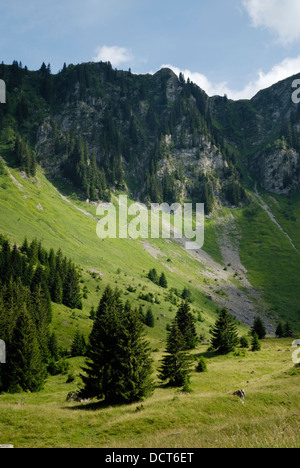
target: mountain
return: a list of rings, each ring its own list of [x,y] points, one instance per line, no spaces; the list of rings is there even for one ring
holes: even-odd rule
[[[132,199],[145,202],[172,203],[178,201],[204,202],[206,214],[206,236],[203,251],[197,261],[213,269],[213,278],[226,284],[226,291],[220,295],[206,289],[206,295],[219,305],[225,303],[238,318],[249,325],[258,311],[274,324],[268,328],[274,331],[275,323],[279,318],[290,319],[295,328],[299,328],[299,312],[297,278],[299,271],[299,252],[300,112],[292,100],[292,77],[258,93],[253,99],[234,102],[226,97],[208,97],[203,90],[182,75],[178,77],[169,69],[163,69],[152,75],[139,75],[113,69],[110,63],[88,63],[66,66],[56,75],[51,74],[51,67],[43,63],[39,71],[30,71],[16,61],[11,65],[0,65],[0,78],[7,83],[7,104],[0,107],[1,154],[12,170],[19,169],[25,178],[32,181],[41,167],[47,178],[65,195],[73,194],[73,200],[83,202],[81,208],[95,218],[95,206],[99,200],[112,201],[116,192],[127,192]],[[4,229],[8,235],[12,235],[12,229]]]
[[[113,69],[107,62],[65,66],[56,76],[44,63],[39,71],[31,71],[15,62],[11,65],[0,65],[0,79],[6,80],[8,104],[0,105],[0,358],[2,362],[5,343],[8,368],[0,367],[1,443],[10,443],[17,447],[178,447],[299,447],[299,433],[295,418],[299,411],[299,365],[295,366],[297,351],[290,346],[300,333],[299,310],[300,197],[299,190],[299,111],[291,100],[293,77],[259,93],[252,100],[235,102],[223,97],[209,97],[196,85],[166,69],[152,75],[141,76]],[[108,286],[116,290],[120,310],[136,310],[141,318],[153,361],[154,394],[140,404],[107,406],[104,401],[78,401],[86,359],[83,355],[94,324],[100,301],[101,305]],[[205,202],[205,236],[203,249],[188,251],[182,239],[125,238],[101,239],[97,237],[98,201],[111,201],[117,213],[120,209],[118,194],[128,194],[128,204],[138,202]],[[195,328],[199,342],[191,354],[190,384],[181,389],[163,387],[157,377],[166,352],[167,337],[184,298],[189,302],[188,330]],[[217,354],[210,346],[211,331],[225,306],[234,318],[234,325],[245,346],[250,329],[259,316],[267,332],[260,351],[239,347],[226,356]],[[207,372],[199,373],[200,361],[207,363]],[[273,337],[281,329],[286,338]],[[129,356],[127,347],[119,355]],[[243,394],[242,407],[237,396]]]

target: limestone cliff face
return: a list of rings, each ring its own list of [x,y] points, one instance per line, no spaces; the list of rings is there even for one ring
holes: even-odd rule
[[[234,102],[224,98],[216,97],[211,100],[212,111],[214,116],[222,126],[225,139],[239,149],[241,158],[249,173],[265,190],[279,194],[288,194],[300,189],[300,180],[299,176],[300,168],[299,156],[300,152],[300,104],[296,105],[292,99],[294,90],[293,83],[300,75],[296,75],[280,82],[267,89],[261,91],[249,101],[240,101]]]
[[[176,194],[182,199],[192,196],[215,195],[222,204],[222,195],[226,192],[230,200],[237,199],[244,177],[251,176],[265,189],[273,193],[286,194],[299,190],[300,184],[300,105],[295,105],[292,100],[292,83],[298,76],[292,77],[258,93],[253,99],[234,102],[224,97],[209,97],[197,85],[167,69],[163,69],[152,75],[135,75],[130,72],[113,70],[109,63],[88,63],[79,65],[70,65],[54,76],[44,68],[39,71],[17,70],[21,80],[16,88],[8,89],[11,117],[16,123],[16,131],[29,140],[36,150],[38,160],[51,176],[69,178],[87,197],[96,201],[107,185],[111,189],[129,189],[135,197],[154,201],[163,198],[168,191],[170,199]],[[9,78],[11,71],[8,65],[3,67],[5,78]]]
[[[257,153],[251,162],[250,166],[256,176],[257,180],[264,189],[270,192],[278,194],[287,194],[298,189],[300,184],[300,157],[298,152],[293,149],[276,147],[266,150],[262,153]]]

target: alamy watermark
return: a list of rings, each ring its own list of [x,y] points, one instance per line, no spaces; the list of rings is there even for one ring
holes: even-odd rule
[[[6,362],[6,345],[4,341],[2,340],[0,340],[0,364],[5,364]]]
[[[97,210],[97,217],[99,218],[96,229],[97,235],[100,239],[150,239],[170,239],[172,235],[174,239],[183,240],[186,250],[198,250],[202,248],[204,243],[204,203],[197,203],[194,210],[193,203],[185,203],[183,206],[177,203],[170,205],[166,203],[158,204],[152,204],[149,210],[146,205],[139,203],[134,203],[128,206],[128,199],[126,195],[120,195],[118,198],[118,207],[111,203],[106,203],[98,205]]]
[[[293,352],[292,356],[292,359],[295,364],[300,364],[300,339],[296,340],[295,340],[292,345],[292,348],[298,348]]]
[[[292,100],[294,104],[299,104],[300,102],[300,79],[295,79],[292,84],[292,88],[296,90],[292,93]]]
[[[0,104],[5,104],[6,102],[6,85],[4,81],[5,80],[0,79]]]

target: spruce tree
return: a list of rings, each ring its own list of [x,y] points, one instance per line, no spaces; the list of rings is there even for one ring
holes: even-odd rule
[[[281,322],[279,322],[278,327],[277,325],[276,331],[275,333],[277,338],[282,338],[284,335],[284,331],[283,326]]]
[[[84,386],[81,392],[84,397],[103,399],[107,404],[130,403],[138,400],[148,395],[151,387],[150,382],[151,367],[150,362],[150,351],[143,339],[143,329],[139,314],[128,306],[124,307],[120,299],[120,294],[118,290],[113,291],[108,285],[100,301],[88,345],[86,365],[82,370],[86,373],[81,376]]]
[[[159,379],[167,383],[168,386],[181,387],[188,383],[190,379],[190,374],[192,370],[191,365],[191,359],[186,349],[186,343],[180,329],[176,318],[168,335],[166,351],[167,355],[166,354],[162,360],[162,365],[159,370]]]
[[[162,273],[159,280],[159,286],[161,286],[163,288],[167,289],[168,287],[168,285],[166,277],[164,273]]]
[[[83,356],[86,354],[86,342],[84,336],[77,330],[75,333],[71,347],[71,355],[72,357]]]
[[[63,304],[68,307],[72,309],[82,309],[81,293],[79,281],[79,277],[75,267],[70,260],[68,263],[67,270],[63,286]]]
[[[211,331],[212,340],[211,341],[213,348],[221,354],[227,354],[234,350],[235,347],[239,344],[239,340],[236,326],[235,326],[233,318],[226,308],[223,308],[220,312],[219,317]]]
[[[154,328],[155,321],[154,320],[154,316],[151,308],[150,307],[147,311],[144,321],[144,322],[147,327]]]
[[[259,339],[264,339],[266,335],[266,330],[264,325],[260,317],[258,316],[256,316],[253,325],[251,329],[251,335],[254,336],[254,334],[257,334]]]
[[[176,317],[177,323],[180,330],[184,338],[186,345],[186,349],[192,349],[196,348],[198,341],[198,337],[196,332],[195,321],[193,316],[190,310],[190,304],[186,301],[182,301],[182,302],[177,312]]]
[[[110,396],[107,395],[108,399],[117,403],[119,402],[128,404],[139,401],[151,395],[153,391],[151,351],[148,344],[144,338],[143,326],[140,319],[138,311],[131,308],[124,309],[119,339],[116,345],[116,352],[118,359],[118,377],[115,387],[110,389]]]
[[[43,361],[41,352],[39,346],[35,327],[24,305],[17,322],[8,351],[8,360],[5,368],[6,378],[5,380],[6,386],[5,390],[10,392],[27,391],[35,392],[41,390],[44,386],[46,375],[46,367]]]
[[[252,350],[253,352],[258,351],[262,350],[261,349],[261,346],[258,335],[256,334],[258,333],[254,333],[252,339]]]

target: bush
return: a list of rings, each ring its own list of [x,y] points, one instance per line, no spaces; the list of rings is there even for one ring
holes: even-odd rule
[[[205,358],[202,356],[201,356],[198,362],[198,364],[196,368],[196,371],[200,373],[208,372],[207,371],[207,366]]]
[[[241,348],[247,348],[249,347],[249,343],[247,338],[248,337],[244,336],[240,338],[240,344]]]
[[[49,374],[52,376],[60,375],[61,374],[65,375],[68,373],[70,365],[69,364],[64,358],[56,362],[54,358],[51,358],[48,364],[48,365],[47,369]]]

